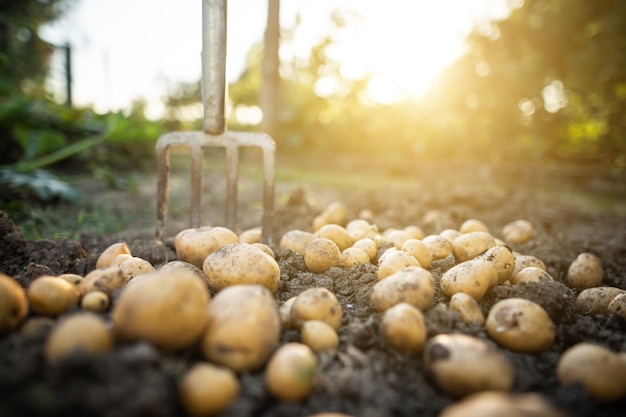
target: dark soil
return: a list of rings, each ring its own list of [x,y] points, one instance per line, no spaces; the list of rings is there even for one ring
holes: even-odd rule
[[[240,375],[241,393],[223,416],[304,416],[323,411],[337,411],[360,417],[435,416],[455,400],[433,385],[420,354],[398,354],[385,343],[379,332],[381,315],[372,308],[368,293],[377,279],[374,264],[350,268],[332,268],[324,274],[307,273],[302,256],[286,251],[278,252],[277,243],[284,232],[293,229],[309,230],[313,218],[329,200],[344,201],[354,219],[362,209],[370,210],[379,229],[417,224],[428,234],[455,227],[472,217],[486,223],[497,238],[504,224],[523,218],[531,221],[536,229],[534,239],[511,249],[540,258],[557,282],[495,287],[479,302],[484,313],[499,300],[514,296],[533,300],[545,308],[557,326],[557,338],[550,349],[534,356],[501,349],[515,368],[515,392],[541,392],[568,416],[624,416],[626,397],[605,405],[589,398],[580,386],[560,386],[554,373],[561,352],[576,343],[589,340],[619,351],[626,351],[626,321],[616,316],[601,315],[590,318],[575,309],[576,292],[560,282],[572,260],[581,252],[592,252],[600,257],[605,269],[604,285],[626,289],[626,219],[620,205],[626,200],[622,176],[584,174],[578,169],[553,171],[467,171],[455,167],[446,177],[422,175],[413,182],[359,190],[329,189],[282,184],[287,196],[277,207],[273,243],[281,269],[281,280],[277,298],[280,303],[310,287],[326,287],[338,296],[344,315],[337,354],[319,356],[320,373],[312,395],[305,401],[295,404],[276,401],[265,391],[262,371]],[[45,363],[41,349],[51,326],[29,333],[18,332],[0,337],[0,416],[96,416],[119,417],[144,416],[185,416],[177,398],[176,383],[184,371],[203,358],[195,346],[176,353],[164,353],[145,343],[119,345],[109,353],[97,357],[73,356],[53,365]],[[176,257],[170,240],[161,245],[150,235],[86,236],[80,241],[25,241],[11,219],[0,214],[0,270],[16,278],[25,287],[40,274],[85,273],[93,269],[99,252],[115,241],[126,240],[134,255],[148,260],[157,266]],[[437,307],[425,311],[429,337],[442,333],[467,333],[489,341],[484,327],[468,325]],[[431,270],[437,278],[451,265],[450,260],[435,263]],[[297,331],[283,331],[281,343],[300,340]],[[424,215],[435,209],[440,214],[428,223],[424,222]],[[448,301],[439,294],[433,304]]]

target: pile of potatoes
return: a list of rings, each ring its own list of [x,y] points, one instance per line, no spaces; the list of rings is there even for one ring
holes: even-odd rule
[[[282,401],[296,402],[305,400],[316,386],[319,355],[334,355],[342,348],[339,333],[346,319],[338,298],[326,288],[312,287],[279,304],[277,297],[282,274],[273,248],[260,243],[261,230],[257,228],[238,233],[222,227],[204,227],[182,230],[174,239],[177,259],[157,267],[134,255],[123,241],[112,245],[100,254],[95,269],[84,276],[71,274],[39,277],[26,290],[10,277],[0,274],[0,332],[29,331],[42,325],[52,326],[44,351],[48,362],[56,362],[79,351],[90,356],[107,352],[120,343],[147,341],[166,353],[196,345],[205,359],[189,367],[179,380],[180,402],[194,416],[218,415],[238,397],[240,373],[264,372],[267,393]],[[378,280],[368,292],[372,310],[380,316],[380,334],[391,351],[421,357],[430,379],[440,390],[457,399],[489,391],[510,392],[516,375],[506,356],[496,347],[531,355],[550,350],[556,337],[554,321],[540,304],[521,298],[502,299],[485,312],[479,303],[494,287],[553,281],[543,261],[531,255],[513,251],[507,246],[527,242],[534,234],[532,223],[521,219],[504,226],[499,237],[491,233],[486,225],[477,219],[469,219],[456,230],[449,229],[428,236],[416,225],[380,231],[376,225],[363,218],[348,221],[346,206],[334,202],[315,218],[310,230],[291,230],[283,235],[276,249],[301,256],[309,274],[323,274],[333,268],[352,268],[364,264],[376,265]],[[555,372],[561,384],[579,383],[597,401],[612,401],[626,394],[626,355],[598,345],[580,344],[564,353]],[[576,305],[582,315],[613,314],[626,318],[626,293],[623,289],[602,286],[603,268],[598,256],[582,252],[571,264],[563,281],[578,294]],[[434,307],[472,326],[483,327],[490,341],[463,334],[429,335],[425,312]],[[297,330],[300,341],[280,344],[281,331]]]

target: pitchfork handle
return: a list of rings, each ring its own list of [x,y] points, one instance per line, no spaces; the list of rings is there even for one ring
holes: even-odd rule
[[[203,24],[202,77],[202,98],[204,110],[203,131],[208,134],[215,135],[222,135],[226,129],[225,117],[226,95],[226,48],[227,10],[227,0],[203,0],[202,16]]]

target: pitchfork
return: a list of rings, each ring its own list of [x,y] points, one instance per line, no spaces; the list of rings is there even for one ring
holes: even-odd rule
[[[226,98],[226,32],[227,0],[202,0],[203,38],[202,61],[202,99],[204,111],[203,131],[181,132],[170,132],[161,136],[156,145],[157,171],[157,226],[156,237],[160,240],[167,233],[167,224],[169,197],[169,175],[171,169],[169,159],[169,147],[182,145],[190,147],[191,173],[190,227],[199,227],[201,224],[204,147],[224,147],[227,163],[227,179],[225,225],[235,232],[237,225],[237,194],[239,147],[260,147],[262,151],[264,172],[262,233],[262,242],[269,245],[271,240],[274,205],[274,171],[276,144],[268,134],[245,132],[230,132],[226,130],[225,114]]]

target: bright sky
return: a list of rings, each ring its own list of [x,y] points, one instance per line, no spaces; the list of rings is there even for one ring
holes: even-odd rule
[[[160,99],[166,92],[168,83],[197,80],[200,76],[201,26],[201,0],[75,0],[75,6],[65,18],[40,32],[43,38],[54,43],[70,42],[73,47],[74,102],[79,105],[93,104],[97,111],[127,109],[134,98],[143,97],[149,101],[149,116],[157,117],[162,109]],[[306,56],[309,48],[331,27],[329,16],[333,10],[353,10],[364,18],[346,33],[337,52],[345,76],[357,77],[367,73],[377,77],[368,90],[374,100],[384,102],[421,95],[441,69],[458,57],[463,48],[463,37],[475,23],[490,18],[502,18],[508,14],[508,0],[281,0],[281,27],[292,27],[299,12],[303,21],[295,39],[295,55]],[[229,81],[235,81],[243,67],[246,54],[252,44],[262,39],[266,24],[267,0],[228,0],[227,64]],[[62,80],[59,66],[55,80]]]

